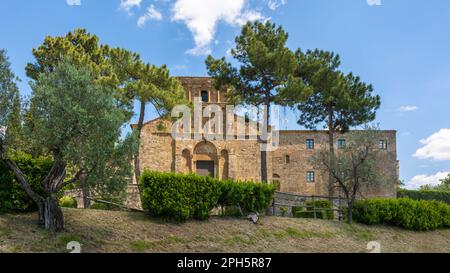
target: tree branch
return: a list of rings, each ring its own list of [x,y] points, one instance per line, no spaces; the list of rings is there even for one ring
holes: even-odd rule
[[[15,177],[25,191],[28,195],[36,204],[41,204],[44,200],[44,198],[33,191],[30,185],[22,172],[15,162],[7,157],[6,152],[4,148],[4,144],[2,139],[0,139],[0,159],[2,159],[8,167],[13,173]]]

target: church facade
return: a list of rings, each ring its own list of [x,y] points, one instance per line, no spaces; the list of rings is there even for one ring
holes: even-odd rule
[[[217,140],[195,139],[191,138],[181,139],[174,138],[172,132],[172,121],[157,118],[144,124],[141,135],[140,154],[141,168],[165,172],[194,173],[201,175],[207,175],[221,179],[227,179],[261,181],[261,142],[259,138],[240,137],[237,133]],[[269,181],[276,184],[279,191],[303,195],[327,196],[328,192],[328,174],[314,168],[310,158],[323,147],[328,147],[328,135],[326,131],[285,131],[281,130],[278,134],[278,148],[267,152],[267,176]],[[382,137],[379,141],[381,150],[378,169],[396,182],[378,188],[366,189],[367,196],[376,197],[395,197],[399,173],[396,146],[396,131],[382,131]],[[196,98],[200,98],[203,107],[210,105],[219,105],[223,110],[225,106],[225,93],[215,89],[211,78],[203,77],[178,77],[186,92],[186,98],[192,101]],[[243,123],[247,133],[250,127],[247,119],[233,115],[236,124]],[[335,138],[337,150],[345,141],[345,135],[339,135]],[[224,124],[228,123],[224,113]]]

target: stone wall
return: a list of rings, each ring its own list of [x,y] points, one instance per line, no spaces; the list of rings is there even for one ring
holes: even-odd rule
[[[309,195],[324,196],[328,195],[328,174],[316,169],[312,163],[312,157],[320,150],[328,147],[328,135],[326,131],[280,131],[280,147],[273,154],[273,174],[275,179],[281,181],[281,187],[280,191],[305,195]],[[398,165],[396,149],[396,131],[382,131],[383,139],[387,140],[389,149],[380,151],[377,169],[386,178],[386,183],[379,188],[362,189],[367,197],[395,197],[399,178]],[[311,183],[307,182],[307,172],[312,170],[315,174],[315,182]],[[314,139],[314,150],[307,149],[306,144],[307,139]],[[345,135],[338,135],[335,138],[335,149],[338,150],[337,139],[345,139]],[[289,156],[289,162],[285,159]]]
[[[201,160],[214,161],[215,171],[215,176],[220,179],[231,178],[238,180],[246,180],[261,181],[261,168],[260,163],[261,157],[260,144],[259,140],[239,139],[235,136],[233,140],[204,141],[194,140],[174,140],[170,133],[172,125],[170,121],[157,119],[145,124],[142,133],[140,151],[142,169],[147,169],[165,172],[172,172],[187,173],[196,171],[196,161]],[[327,195],[328,174],[315,169],[311,161],[312,156],[322,148],[328,146],[328,135],[326,131],[280,131],[280,147],[273,152],[268,154],[267,162],[268,176],[269,180],[276,180],[280,182],[280,190],[284,192],[305,195]],[[383,131],[384,138],[388,141],[388,149],[381,152],[378,169],[392,181],[378,188],[363,189],[368,197],[392,197],[396,196],[396,189],[399,175],[396,148],[396,131]],[[187,99],[200,95],[201,91],[208,91],[212,103],[221,102],[225,100],[225,92],[218,93],[213,87],[211,79],[198,77],[181,77],[179,78],[186,90]],[[306,175],[308,171],[315,171],[315,183],[306,182]],[[306,146],[306,139],[314,139],[315,146],[313,150],[308,150]],[[337,135],[335,141],[344,136]],[[240,118],[240,122],[246,122]]]

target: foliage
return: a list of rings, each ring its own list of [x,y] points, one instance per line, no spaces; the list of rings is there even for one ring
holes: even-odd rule
[[[450,173],[448,176],[440,181],[441,183],[437,185],[433,186],[434,185],[424,185],[420,187],[421,190],[430,191],[450,191]]]
[[[110,198],[114,196],[124,199],[126,194],[126,189],[132,176],[132,167],[130,163],[133,159],[133,154],[137,148],[138,150],[136,134],[133,132],[127,135],[124,139],[120,139],[120,130],[122,123],[120,120],[111,131],[106,132],[95,141],[86,145],[84,160],[78,164],[78,168],[83,169],[86,173],[85,180],[78,183],[81,188],[84,186],[88,188],[89,192],[93,192],[97,196],[102,196],[102,198]]]
[[[262,212],[269,207],[273,199],[273,196],[275,192],[275,188],[271,185],[259,183],[238,181],[229,180],[227,181],[217,181],[221,187],[220,192],[221,192],[218,203],[223,206],[228,206],[232,205],[237,206],[241,208],[243,213],[245,214],[253,212]]]
[[[305,211],[305,207],[293,207],[292,209],[292,213],[294,217],[303,218],[314,218],[314,206],[316,209],[316,218],[318,219],[322,219],[333,220],[334,218],[334,212],[330,209],[332,209],[332,205],[330,201],[326,200],[317,200],[315,201],[307,201],[306,204],[306,209]]]
[[[4,138],[3,145],[11,150],[16,150],[20,140],[21,128],[20,118],[21,106],[21,102],[17,83],[18,79],[11,70],[9,61],[5,50],[0,49],[0,138]]]
[[[217,205],[220,194],[220,186],[214,179],[207,177],[203,177],[192,175],[187,175],[167,173],[162,173],[145,171],[141,177],[142,197],[142,207],[149,212],[152,216],[168,218],[177,221],[184,221],[192,218],[202,220],[207,219],[211,210]]]
[[[41,74],[50,73],[54,71],[59,64],[69,58],[76,65],[83,67],[88,67],[95,79],[98,83],[107,84],[111,87],[117,87],[120,83],[119,78],[116,74],[111,62],[110,54],[110,50],[108,46],[99,44],[99,38],[95,35],[89,33],[84,29],[75,29],[74,31],[68,32],[65,36],[45,37],[44,42],[38,48],[34,48],[32,52],[36,62],[27,64],[26,69],[26,75],[35,81],[39,80]]]
[[[241,34],[235,38],[236,47],[230,51],[238,66],[235,67],[224,57],[218,60],[209,55],[205,62],[208,70],[208,74],[214,79],[216,90],[229,90],[227,96],[229,103],[238,104],[245,104],[259,107],[263,106],[267,112],[262,119],[264,128],[268,128],[270,122],[271,104],[285,105],[280,96],[284,89],[294,86],[298,87],[302,82],[292,82],[292,75],[297,68],[297,64],[295,55],[286,45],[288,38],[288,33],[281,27],[267,21],[266,23],[256,22],[252,23],[248,22],[242,29]],[[268,159],[264,148],[261,154],[262,181],[268,182],[266,160]],[[296,95],[304,100],[307,96],[306,92],[298,92]],[[263,131],[262,139],[266,140],[265,129]],[[301,88],[298,90],[305,90]]]
[[[399,199],[373,199],[355,202],[354,217],[358,222],[370,225],[383,224],[397,226],[405,229],[423,231],[450,227],[450,206],[444,203],[435,201],[418,201],[406,198]]]
[[[29,197],[4,163],[0,160],[0,211],[27,212],[37,210],[37,206]],[[30,155],[19,152],[12,157],[20,168],[29,182],[32,189],[36,192],[43,196],[46,196],[42,181],[46,176],[52,166],[52,160],[47,157],[34,158]]]
[[[373,86],[361,81],[359,77],[355,76],[351,73],[346,75],[340,71],[340,67],[341,63],[339,55],[329,52],[317,49],[304,52],[299,49],[296,53],[298,68],[295,74],[295,78],[302,83],[311,94],[306,100],[298,95],[305,92],[301,85],[295,88],[287,88],[282,95],[287,104],[298,110],[299,114],[298,124],[307,128],[315,130],[320,124],[327,128],[329,137],[328,142],[329,155],[332,164],[335,155],[334,140],[335,132],[343,133],[348,132],[351,127],[358,126],[373,121],[376,116],[376,111],[380,106],[380,97],[377,95],[373,95]],[[328,191],[330,195],[333,195],[333,186],[334,180],[330,170],[329,175]]]
[[[108,210],[113,211],[122,210],[122,206],[125,200],[125,196],[119,195],[114,196],[106,195],[100,195],[95,198],[96,200],[107,201],[105,202],[109,202],[112,204],[106,203],[95,202],[93,205],[91,205],[90,209],[101,210]],[[116,204],[118,205],[113,205]]]
[[[77,200],[73,197],[67,196],[63,196],[63,197],[59,199],[59,204],[61,207],[70,208],[76,208],[78,207]]]
[[[179,104],[189,105],[185,98],[184,90],[178,79],[171,77],[169,69],[164,65],[160,67],[145,63],[141,60],[139,55],[124,49],[117,48],[110,50],[111,59],[115,71],[120,74],[120,77],[124,79],[123,84],[125,92],[129,98],[139,101],[140,108],[137,126],[135,128],[138,142],[140,141],[142,126],[143,128],[147,103],[151,104],[160,116],[167,116],[174,107]],[[140,164],[139,148],[134,151],[134,170],[136,181],[140,180],[141,169]]]
[[[274,188],[269,185],[247,182],[221,181],[213,178],[197,176],[193,174],[187,175],[168,173],[162,173],[149,171],[145,171],[141,179],[142,195],[141,199],[143,208],[153,216],[166,218],[177,221],[184,221],[192,218],[202,220],[209,218],[211,209],[221,206],[227,208],[228,212],[234,214],[233,208],[239,208],[243,213],[254,212],[260,212],[268,207],[273,199]]]
[[[91,205],[90,209],[97,210],[113,210],[114,208],[110,207],[112,206],[107,204],[101,203],[95,203]]]
[[[445,203],[450,204],[450,191],[436,190],[418,190],[420,191],[413,190],[399,189],[396,195],[400,198],[409,198],[415,200],[431,200],[440,201]]]
[[[373,95],[373,86],[361,82],[360,78],[352,74],[344,75],[339,69],[341,63],[339,55],[325,51],[316,49],[303,52],[299,49],[296,53],[298,68],[296,72],[296,77],[300,78],[313,93],[307,100],[296,100],[296,95],[288,92],[284,94],[289,104],[294,105],[299,110],[300,116],[298,123],[303,126],[310,129],[317,129],[318,124],[322,124],[333,131],[338,131],[342,133],[347,132],[349,128],[367,123],[374,120],[376,111],[380,106],[380,97],[377,95]],[[297,89],[292,91],[299,92]]]
[[[272,185],[275,187],[276,191],[280,191],[281,189],[281,182],[279,181],[272,181]]]
[[[267,21],[265,24],[260,22],[248,23],[242,28],[242,32],[235,40],[236,44],[236,48],[232,49],[231,54],[236,61],[240,63],[240,69],[233,67],[231,63],[226,62],[225,58],[215,60],[212,56],[208,56],[206,63],[209,75],[215,79],[215,84],[217,89],[221,89],[225,87],[230,87],[231,91],[228,98],[238,98],[237,103],[244,103],[252,105],[258,105],[278,102],[278,91],[282,90],[288,82],[292,73],[296,70],[297,66],[294,53],[286,46],[288,35],[283,29]]]
[[[102,161],[102,145],[114,145],[120,135],[120,128],[126,120],[126,115],[121,104],[115,95],[116,90],[112,87],[95,81],[96,76],[89,66],[83,66],[70,59],[65,59],[52,70],[40,74],[38,80],[31,84],[33,92],[30,101],[30,105],[24,127],[27,139],[34,145],[41,148],[53,157],[53,165],[42,183],[49,194],[47,198],[35,192],[29,187],[29,183],[22,173],[16,162],[8,156],[0,144],[1,156],[28,194],[39,207],[39,222],[47,229],[58,231],[63,230],[63,216],[58,203],[57,197],[63,187],[69,183],[79,180],[79,176],[84,173],[85,169],[80,169],[73,179],[66,179],[67,165],[82,167],[94,165],[95,159]],[[46,206],[50,206],[49,213],[43,213]]]

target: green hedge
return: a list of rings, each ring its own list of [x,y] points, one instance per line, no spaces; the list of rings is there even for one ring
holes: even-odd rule
[[[0,159],[0,211],[5,212],[23,212],[36,211],[37,207],[34,202],[30,199],[4,163]],[[52,166],[52,160],[48,158],[34,158],[30,155],[21,153],[13,157],[13,158],[26,177],[32,189],[40,195],[45,196],[45,191],[42,185],[42,182],[51,168]]]
[[[398,190],[398,198],[409,198],[415,200],[434,200],[444,202],[448,204],[450,204],[450,191],[428,190],[411,190],[402,189]]]
[[[307,208],[303,207],[293,207],[292,209],[292,213],[294,217],[299,218],[314,218],[314,209],[313,207],[315,203],[316,211],[316,218],[318,219],[322,219],[333,220],[334,218],[334,212],[331,210],[332,206],[331,202],[327,200],[319,200],[315,201],[307,201],[306,204]],[[321,209],[325,209],[326,210],[321,210]]]
[[[405,229],[422,231],[438,229],[439,228],[450,228],[450,206],[442,202],[434,201],[418,201],[406,198],[402,198],[400,199],[373,199],[356,202],[353,213],[354,220],[361,223],[370,225],[383,224],[397,226]]]
[[[143,208],[151,215],[157,217],[161,217],[177,221],[184,221],[190,219],[204,220],[209,218],[211,210],[220,206],[228,207],[239,206],[245,212],[261,212],[270,206],[275,190],[272,186],[268,185],[248,182],[221,181],[213,178],[197,176],[192,174],[186,175],[171,173],[164,173],[149,171],[145,171],[141,178],[142,195],[141,198]]]
[[[222,206],[239,206],[244,213],[261,212],[265,211],[270,205],[273,199],[275,191],[275,187],[272,185],[250,182],[238,182],[229,180],[227,181],[216,181],[220,186],[220,194],[218,204]]]

